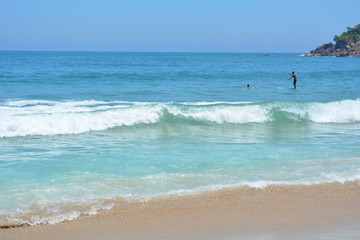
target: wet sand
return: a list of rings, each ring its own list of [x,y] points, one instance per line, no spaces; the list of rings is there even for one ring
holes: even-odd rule
[[[238,188],[187,196],[171,196],[166,198],[149,200],[145,202],[117,200],[113,209],[109,211],[103,211],[96,215],[82,218],[71,222],[65,222],[54,225],[0,229],[0,240],[17,239],[51,240],[63,239],[72,240],[89,239],[93,240],[108,239],[228,239],[310,239],[360,239],[360,209],[360,182],[349,182],[344,184],[326,184],[307,186],[270,186],[264,189]]]

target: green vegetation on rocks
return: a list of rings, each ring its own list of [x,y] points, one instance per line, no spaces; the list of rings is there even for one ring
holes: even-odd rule
[[[348,31],[347,32],[343,32],[340,36],[335,35],[334,40],[337,43],[341,42],[342,43],[346,45],[350,43],[351,42],[355,42],[360,40],[360,24],[357,24],[354,28],[348,27],[347,26]]]
[[[332,43],[327,43],[323,44],[310,52],[309,54],[304,55],[309,57],[316,56],[329,56],[344,57],[355,56],[360,57],[360,24],[358,24],[354,27],[347,27],[347,31],[342,33],[340,36],[336,35],[333,40],[337,43],[335,45]]]

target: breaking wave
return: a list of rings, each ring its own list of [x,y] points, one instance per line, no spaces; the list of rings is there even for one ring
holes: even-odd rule
[[[171,124],[175,123],[190,124],[232,124],[302,122],[327,123],[354,123],[360,121],[360,99],[354,100],[345,100],[330,102],[272,102],[252,103],[230,102],[205,102],[183,103],[166,103],[134,102],[114,101],[110,102],[90,100],[86,101],[55,101],[33,100],[25,101],[21,100],[0,102],[0,137],[9,137],[37,135],[77,134],[92,131],[98,131],[125,126],[134,126],[142,124]]]

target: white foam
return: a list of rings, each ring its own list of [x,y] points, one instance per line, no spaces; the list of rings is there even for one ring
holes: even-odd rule
[[[8,110],[3,108],[0,117],[0,137],[8,137],[34,135],[76,134],[91,131],[103,130],[119,126],[128,126],[141,123],[154,123],[158,121],[162,112],[162,107],[159,105],[152,107],[146,107],[140,106],[127,108],[123,106],[114,109],[108,108],[104,111],[103,109],[95,108],[71,107],[67,108],[62,105],[53,107],[43,106],[39,106]]]
[[[223,104],[230,105],[247,104],[254,103],[252,102],[243,101],[241,102],[229,102],[219,101],[209,102],[203,101],[205,102],[185,102],[180,104],[187,105],[199,106],[216,105]]]
[[[348,181],[360,181],[360,168],[354,174],[350,175],[339,173],[320,174],[316,179],[288,180],[244,180],[232,183],[218,183],[203,185],[197,183],[195,187],[181,188],[179,180],[184,179],[195,178],[195,181],[201,179],[207,178],[208,180],[214,177],[206,174],[183,174],[177,173],[171,174],[161,173],[151,176],[145,177],[143,181],[159,186],[159,180],[164,183],[171,179],[172,184],[177,183],[179,188],[171,190],[161,191],[151,194],[114,194],[108,196],[93,198],[83,198],[76,200],[73,199],[69,200],[63,199],[60,201],[50,203],[49,201],[40,202],[28,206],[24,208],[10,211],[0,210],[0,225],[18,225],[25,224],[31,226],[49,224],[55,224],[66,221],[71,221],[81,217],[98,214],[99,211],[112,209],[116,201],[120,199],[132,201],[135,200],[145,202],[155,198],[160,198],[172,196],[182,196],[200,194],[202,193],[244,187],[263,189],[272,185],[284,186],[299,185],[308,185],[330,183],[344,183]],[[228,178],[224,174],[223,178]]]
[[[51,225],[67,221],[72,221],[82,216],[96,215],[99,211],[112,209],[114,203],[105,204],[104,201],[108,199],[105,198],[103,199],[90,199],[87,201],[83,199],[76,202],[70,201],[64,201],[58,202],[51,204],[35,204],[35,206],[29,206],[24,208],[11,211],[0,210],[0,226],[9,225],[27,225],[31,226],[51,224]]]
[[[51,224],[55,224],[66,221],[71,221],[76,219],[80,217],[81,213],[77,211],[73,211],[67,214],[63,214],[46,217],[34,216],[29,219],[29,221],[25,222],[27,224],[31,226],[40,225]]]
[[[201,194],[203,193],[223,190],[234,189],[242,187],[246,187],[256,189],[264,189],[270,186],[308,186],[320,184],[335,183],[339,183],[344,184],[345,182],[358,181],[360,180],[360,176],[354,176],[347,178],[337,177],[334,179],[325,179],[314,181],[307,180],[287,181],[272,181],[268,180],[246,181],[242,181],[238,183],[228,184],[214,184],[192,188],[186,189],[178,189],[160,193],[156,194],[140,195],[142,196],[136,195],[120,196],[131,201],[136,200],[145,202],[153,199],[166,197],[171,196],[185,196]]]
[[[130,102],[116,101],[110,102],[90,100],[86,101],[44,101],[40,100],[18,101],[10,101],[0,104],[0,137],[7,137],[35,135],[75,134],[93,131],[105,130],[110,128],[122,126],[130,126],[140,124],[152,124],[161,121],[165,111],[177,117],[213,122],[219,124],[229,123],[234,124],[270,122],[276,120],[273,115],[278,111],[292,114],[297,116],[287,116],[289,121],[301,119],[312,121],[318,123],[351,123],[360,121],[360,99],[356,100],[347,100],[325,103],[280,102],[266,103],[212,102],[178,103],[168,103]]]
[[[308,111],[309,119],[315,122],[322,123],[346,123],[360,121],[360,100],[344,100],[342,101],[327,103],[321,103],[310,105]]]
[[[321,174],[321,176],[324,180],[324,182],[328,182],[328,183],[332,182],[336,182],[344,184],[346,182],[351,181],[349,182],[356,181],[360,180],[360,174],[349,175],[336,173],[328,173],[326,174]],[[358,172],[360,172],[360,169],[358,169]]]
[[[239,123],[262,122],[269,121],[270,117],[266,109],[258,105],[246,105],[242,106],[215,106],[211,108],[196,108],[185,110],[177,108],[169,107],[168,110],[171,114],[188,118],[192,118],[198,120],[202,120],[209,121],[221,124],[224,123]]]

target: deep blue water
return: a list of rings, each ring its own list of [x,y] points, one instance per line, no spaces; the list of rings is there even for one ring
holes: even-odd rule
[[[0,77],[2,86],[1,99],[86,100],[100,100],[111,101],[115,100],[132,101],[162,102],[173,101],[188,102],[203,101],[262,101],[281,100],[314,101],[329,101],[345,99],[354,99],[358,98],[360,68],[358,58],[308,58],[302,57],[298,54],[266,54],[205,53],[126,53],[72,52],[0,52]],[[298,74],[298,85],[299,91],[293,92],[277,88],[292,88],[291,80],[287,81],[288,75],[292,70]],[[247,84],[263,88],[255,92],[244,89]]]

